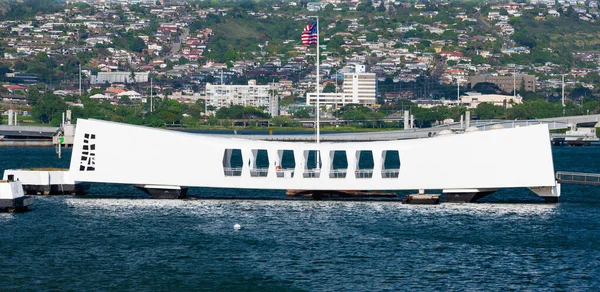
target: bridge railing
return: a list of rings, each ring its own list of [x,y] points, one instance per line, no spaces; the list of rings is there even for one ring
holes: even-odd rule
[[[590,173],[586,173],[564,172],[556,172],[556,178],[559,183],[577,184],[600,185],[600,174]]]

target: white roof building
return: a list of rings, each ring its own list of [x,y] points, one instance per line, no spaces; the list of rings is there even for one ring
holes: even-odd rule
[[[478,105],[482,103],[490,103],[497,106],[502,106],[508,108],[512,107],[512,104],[522,104],[523,102],[522,97],[519,95],[513,96],[509,95],[485,94],[469,92],[466,96],[461,96],[461,103],[469,108],[477,108]]]
[[[127,97],[132,100],[141,100],[141,94],[134,91],[124,91],[126,92],[122,92],[116,95],[118,98]]]
[[[90,95],[90,99],[99,100],[108,99],[109,97],[105,95],[101,94],[95,94],[91,96]]]

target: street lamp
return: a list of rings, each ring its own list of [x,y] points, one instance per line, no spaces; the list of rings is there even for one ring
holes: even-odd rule
[[[152,114],[153,110],[153,91],[152,74],[151,76],[152,71],[151,70],[149,75],[150,79],[150,106],[151,106],[150,111]]]

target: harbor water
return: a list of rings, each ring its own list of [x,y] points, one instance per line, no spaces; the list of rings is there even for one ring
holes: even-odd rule
[[[400,200],[329,200],[317,201],[286,198],[283,191],[271,191],[191,188],[188,200],[154,200],[132,186],[93,184],[90,194],[81,197],[67,196],[37,197],[31,212],[16,214],[0,214],[0,282],[3,290],[56,290],[213,291],[329,291],[432,290],[471,291],[475,290],[590,291],[600,287],[600,187],[571,185],[563,185],[560,204],[546,204],[527,189],[502,190],[476,204],[402,205]],[[70,155],[68,148],[59,161],[52,148],[0,148],[0,169],[38,167],[68,167]],[[553,147],[555,170],[600,173],[600,146],[586,147]],[[242,229],[233,229],[237,223]]]

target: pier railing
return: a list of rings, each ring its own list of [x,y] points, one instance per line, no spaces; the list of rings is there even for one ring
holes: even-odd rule
[[[294,168],[287,168],[285,169],[276,169],[276,176],[279,178],[291,178],[294,174]],[[373,178],[373,169],[361,169],[355,171],[355,178]],[[383,169],[381,173],[382,178],[399,178],[399,169]],[[329,172],[329,178],[346,178],[347,174],[347,169],[334,169]],[[249,170],[252,177],[267,177],[268,173],[268,168],[257,168]],[[320,177],[321,169],[308,169],[303,172],[303,178],[316,178]],[[225,167],[224,172],[225,176],[242,176],[242,168],[237,168]],[[600,176],[597,180],[600,186]],[[557,174],[557,178],[560,172]]]
[[[347,173],[347,169],[333,169],[335,170],[331,170],[329,176],[331,178],[345,178]]]
[[[224,171],[225,176],[241,176],[242,172],[242,168],[236,168],[226,167],[225,166]]]
[[[321,173],[320,169],[308,169],[304,171],[303,176],[305,178],[319,178]]]
[[[267,177],[268,173],[268,168],[256,168],[250,170],[251,177]]]
[[[556,178],[559,183],[576,184],[599,185],[600,185],[600,174],[592,173],[586,173],[564,172],[556,172]]]
[[[285,168],[281,169],[281,168],[276,170],[276,176],[279,178],[292,178],[294,175],[294,168]]]
[[[356,170],[355,173],[356,178],[372,178],[373,174],[373,169],[359,169],[361,170]]]
[[[399,170],[397,169],[385,169],[383,170],[382,171],[382,178],[398,178],[399,176]]]

